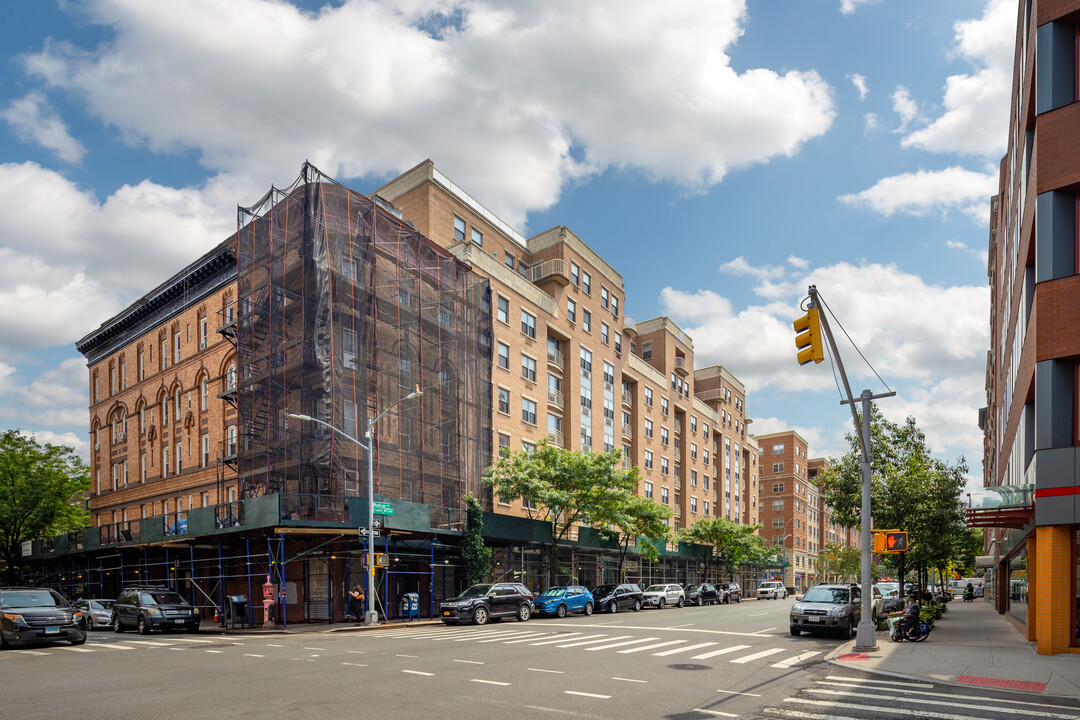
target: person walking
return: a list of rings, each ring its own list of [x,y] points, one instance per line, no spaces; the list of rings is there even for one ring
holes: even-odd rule
[[[362,618],[364,610],[364,603],[365,595],[363,590],[358,584],[354,584],[349,593],[351,614],[352,614],[356,625],[362,624]]]

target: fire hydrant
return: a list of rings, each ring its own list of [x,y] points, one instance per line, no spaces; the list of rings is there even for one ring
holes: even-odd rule
[[[263,586],[263,600],[264,618],[263,629],[273,629],[276,625],[273,616],[274,594],[274,586],[269,575],[266,575],[266,581]]]

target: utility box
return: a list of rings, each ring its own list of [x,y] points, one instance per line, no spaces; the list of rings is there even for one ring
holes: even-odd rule
[[[402,617],[408,621],[415,619],[419,619],[419,593],[405,593],[402,597],[401,603]]]
[[[225,620],[226,626],[235,629],[238,625],[242,628],[246,624],[248,617],[248,598],[243,595],[226,596],[225,609]]]

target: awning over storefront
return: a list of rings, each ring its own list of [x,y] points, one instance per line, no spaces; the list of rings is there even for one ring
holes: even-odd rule
[[[1033,484],[1014,485],[987,487],[968,495],[968,506],[965,510],[965,520],[967,528],[1005,528],[1022,529],[1034,521]]]

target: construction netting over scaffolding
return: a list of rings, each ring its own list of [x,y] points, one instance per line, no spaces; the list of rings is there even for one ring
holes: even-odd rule
[[[241,430],[237,469],[242,497],[282,492],[282,512],[291,519],[338,520],[348,518],[344,498],[367,495],[368,458],[364,449],[318,422],[299,420],[289,414],[309,415],[364,443],[369,419],[378,417],[374,437],[374,493],[432,506],[432,527],[462,527],[465,493],[478,495],[491,433],[491,308],[489,283],[384,207],[328,178],[306,162],[298,180],[286,189],[273,188],[258,204],[238,211],[238,405]],[[418,388],[422,395],[406,398]]]

